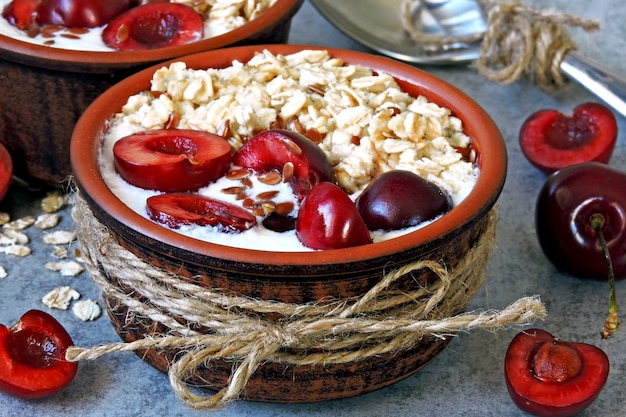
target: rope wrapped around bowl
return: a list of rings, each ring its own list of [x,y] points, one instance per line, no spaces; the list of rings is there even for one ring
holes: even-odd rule
[[[496,214],[493,208],[481,237],[452,271],[432,260],[419,260],[387,273],[378,283],[362,296],[319,303],[293,304],[224,294],[216,290],[199,286],[144,261],[121,246],[107,228],[94,216],[85,200],[77,192],[73,211],[78,239],[87,269],[106,300],[124,305],[130,314],[149,318],[170,328],[169,334],[149,335],[136,341],[106,344],[87,348],[70,347],[66,355],[68,360],[75,361],[97,358],[107,353],[151,349],[179,352],[168,370],[170,382],[178,398],[194,409],[216,409],[238,398],[259,365],[269,362],[291,365],[325,365],[366,360],[377,355],[409,349],[426,336],[445,339],[459,331],[467,331],[478,328],[496,330],[513,324],[522,325],[546,316],[545,308],[537,297],[521,298],[501,311],[480,311],[453,315],[449,312],[462,311],[483,282],[490,251],[495,241]],[[213,396],[193,390],[188,381],[198,367],[214,359],[226,359],[235,364],[227,385]],[[431,269],[438,277],[436,281],[407,292],[389,290],[394,281],[407,274],[425,268]],[[191,328],[210,328],[209,333],[199,333]],[[113,285],[109,277],[114,277],[119,285]]]

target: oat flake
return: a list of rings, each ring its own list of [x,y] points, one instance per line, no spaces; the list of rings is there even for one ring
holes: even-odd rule
[[[73,313],[79,318],[84,321],[92,321],[100,317],[101,313],[101,309],[99,305],[94,301],[90,299],[86,299],[88,300],[79,301],[74,304],[72,308]]]
[[[57,287],[48,293],[42,298],[42,302],[47,306],[51,308],[59,309],[63,310],[67,310],[72,300],[76,300],[80,298],[80,294],[76,290],[71,287],[67,286],[63,286],[61,287]]]
[[[74,261],[62,261],[58,262],[49,262],[45,264],[46,268],[53,271],[57,271],[61,273],[61,275],[68,276],[76,276],[83,272],[84,269],[82,265]]]
[[[50,232],[43,237],[43,242],[47,244],[56,245],[68,244],[72,242],[76,239],[76,233],[69,231],[60,230],[58,231]]]
[[[58,192],[51,192],[42,200],[41,205],[42,209],[47,213],[54,213],[58,211],[64,207],[66,203],[66,198]]]
[[[35,226],[40,229],[50,229],[56,227],[59,223],[61,219],[61,215],[54,213],[48,213],[37,216],[35,223]]]
[[[29,256],[32,252],[30,248],[26,246],[17,244],[12,245],[3,247],[0,247],[0,252],[3,253],[16,256],[21,257]]]
[[[20,230],[8,228],[4,231],[3,235],[14,242],[15,243],[23,245],[30,243],[30,239],[27,234],[23,232]]]
[[[8,229],[22,230],[27,228],[31,226],[35,223],[35,219],[36,220],[34,216],[27,216],[22,218],[11,221],[7,223],[3,224],[3,228]]]

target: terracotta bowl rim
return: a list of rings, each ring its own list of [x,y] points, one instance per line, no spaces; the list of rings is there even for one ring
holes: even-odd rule
[[[292,17],[305,0],[278,0],[275,4],[258,17],[240,27],[221,35],[205,39],[185,45],[138,51],[80,51],[50,47],[34,44],[0,34],[0,57],[6,56],[12,60],[24,61],[45,67],[51,63],[80,64],[79,70],[86,66],[97,72],[97,68],[104,70],[111,67],[116,68],[122,68],[168,60],[177,57],[198,53],[203,51],[221,48],[241,42],[260,34],[286,17]]]
[[[496,202],[504,185],[507,167],[507,157],[505,144],[499,130],[489,115],[469,96],[447,82],[413,66],[388,58],[355,51],[308,45],[250,45],[209,51],[180,58],[145,69],[119,82],[94,101],[77,122],[71,140],[70,151],[74,178],[80,190],[101,210],[116,221],[153,241],[204,256],[248,264],[291,265],[341,264],[364,261],[389,256],[456,236],[468,225],[483,217]],[[435,102],[450,108],[454,114],[462,119],[465,129],[473,138],[479,157],[480,174],[472,191],[461,203],[436,221],[414,232],[390,240],[351,248],[306,252],[278,252],[236,248],[207,242],[185,236],[161,226],[136,213],[115,196],[105,183],[100,174],[97,161],[97,152],[106,122],[125,102],[127,97],[149,87],[149,82],[154,71],[170,62],[185,61],[190,67],[201,68],[212,62],[229,62],[235,59],[247,61],[254,53],[266,49],[274,53],[290,54],[305,49],[321,49],[352,64],[361,64],[372,69],[389,73],[401,82],[406,81],[418,83],[426,95],[437,95]]]

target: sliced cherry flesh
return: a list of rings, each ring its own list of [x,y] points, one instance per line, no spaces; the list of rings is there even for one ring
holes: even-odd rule
[[[134,6],[134,0],[14,0],[3,9],[3,16],[13,25],[23,30],[33,27],[39,27],[49,25],[59,25],[71,28],[92,28],[105,25],[112,19]]]
[[[226,202],[195,194],[177,193],[155,195],[147,199],[146,204],[147,212],[151,219],[159,223],[164,224],[173,229],[177,229],[185,225],[213,226],[219,227],[221,232],[240,232],[252,228],[256,223],[256,217],[250,212],[243,208]]]
[[[191,191],[207,185],[224,175],[230,167],[231,155],[231,146],[223,137],[203,131],[168,129],[141,132],[119,139],[113,147],[114,159],[114,164],[117,171],[127,182],[141,188],[169,192]]]
[[[558,416],[572,416],[590,405],[597,397],[607,381],[609,370],[609,361],[607,355],[598,347],[583,343],[561,341],[544,330],[530,329],[516,335],[508,347],[505,358],[505,376],[507,387],[512,399],[519,408],[533,415],[549,417]]]
[[[551,173],[561,168],[583,162],[594,161],[604,163],[608,163],[611,157],[617,139],[618,129],[616,118],[610,109],[598,103],[589,103],[578,105],[570,117],[555,110],[541,110],[528,117],[520,129],[519,138],[521,150],[529,161],[539,169],[547,173]]]
[[[11,183],[13,172],[13,163],[12,158],[10,154],[4,145],[0,142],[0,200],[1,202],[7,193]]]
[[[589,162],[568,167],[556,172],[549,177],[539,192],[536,205],[536,231],[540,245],[547,258],[560,270],[574,276],[606,281],[608,277],[608,270],[603,250],[590,220],[594,214],[601,214],[604,221],[602,230],[612,262],[615,279],[620,280],[626,278],[626,192],[626,173],[601,163]]]
[[[204,22],[201,16],[193,7],[178,3],[147,3],[133,8],[111,21],[104,29],[102,35],[103,40],[109,47],[120,50],[141,50],[184,45],[202,39],[204,35]]]
[[[314,186],[301,203],[296,224],[296,234],[301,243],[310,248],[319,250],[344,248],[368,244],[372,242],[370,234],[354,203],[344,191],[336,185],[329,182],[321,182]]]
[[[356,200],[356,205],[363,219],[370,230],[396,230],[414,226],[434,218],[449,211],[452,205],[449,197],[435,184],[410,171],[394,170],[382,174],[375,178],[363,191]]]
[[[65,353],[68,347],[72,346],[73,342],[70,336],[60,323],[49,314],[39,310],[30,310],[22,316],[17,324],[10,328],[0,325],[0,390],[17,397],[30,399],[47,397],[61,391],[71,383],[77,371],[78,363],[65,360]]]

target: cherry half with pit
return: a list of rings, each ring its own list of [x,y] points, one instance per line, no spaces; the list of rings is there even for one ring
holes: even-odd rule
[[[26,399],[31,399],[47,397],[55,394],[66,388],[74,378],[77,371],[78,363],[65,360],[65,354],[68,348],[73,345],[72,339],[66,330],[54,317],[47,313],[39,310],[28,310],[15,325],[9,328],[0,324],[0,390],[13,396]]]

